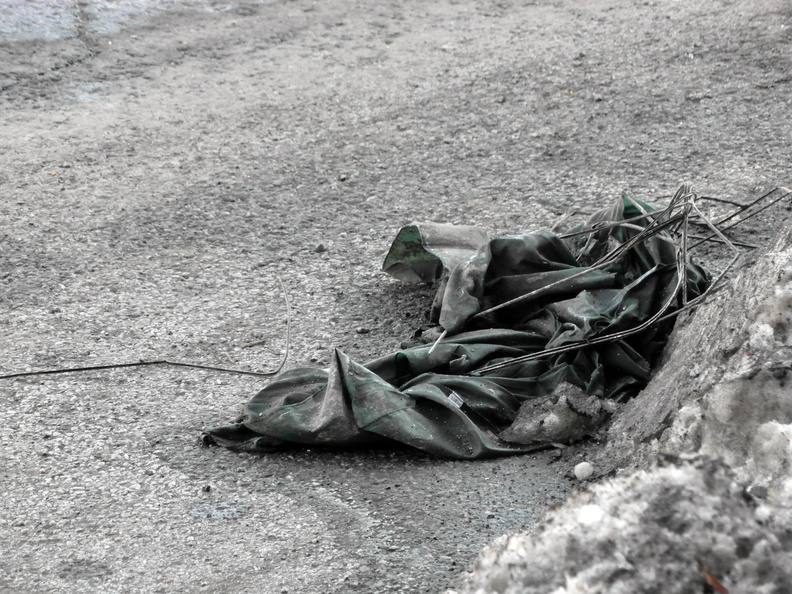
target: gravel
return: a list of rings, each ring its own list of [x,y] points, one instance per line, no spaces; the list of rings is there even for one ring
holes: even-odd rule
[[[163,359],[267,373],[279,367],[289,342],[288,366],[324,365],[335,346],[361,362],[397,348],[424,320],[433,289],[404,286],[378,272],[391,238],[402,225],[419,220],[478,225],[493,235],[575,223],[625,192],[643,200],[660,201],[686,179],[702,194],[744,200],[790,179],[789,7],[743,2],[432,2],[139,2],[112,6],[93,0],[75,6],[39,2],[31,19],[23,2],[0,9],[0,298],[1,374]],[[4,494],[0,502],[0,590],[23,592],[438,592],[452,585],[487,540],[529,528],[569,492],[580,453],[559,452],[473,463],[433,460],[412,452],[287,451],[254,458],[199,446],[201,429],[231,420],[267,378],[161,365],[0,380]],[[287,340],[287,296],[292,310],[291,339]],[[773,229],[756,228],[758,243]]]

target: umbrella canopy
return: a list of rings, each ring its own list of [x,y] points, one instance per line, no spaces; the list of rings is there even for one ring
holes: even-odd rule
[[[642,202],[622,197],[611,207],[595,214],[586,224],[560,236],[545,230],[489,240],[480,229],[430,223],[409,225],[398,233],[382,268],[402,279],[439,282],[431,317],[442,334],[442,340],[398,351],[362,365],[336,349],[328,370],[297,368],[281,374],[247,403],[240,422],[207,430],[204,442],[242,450],[263,451],[289,444],[357,447],[402,443],[441,457],[473,459],[535,450],[535,444],[509,441],[510,429],[524,403],[551,395],[562,382],[590,397],[623,401],[643,388],[674,324],[670,314],[706,291],[711,279],[706,269],[688,259],[670,231],[678,222],[667,208],[661,212]]]

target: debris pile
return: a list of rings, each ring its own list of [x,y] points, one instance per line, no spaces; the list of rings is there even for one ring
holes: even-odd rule
[[[247,403],[240,422],[206,431],[203,442],[243,450],[264,451],[287,444],[355,447],[401,443],[438,456],[471,459],[530,451],[540,444],[575,441],[586,435],[648,383],[651,368],[661,354],[677,314],[699,303],[720,280],[690,258],[687,249],[689,220],[699,213],[691,190],[683,185],[664,210],[624,197],[564,235],[541,231],[488,240],[483,233],[472,228],[433,224],[413,225],[401,229],[383,267],[400,278],[438,281],[439,286],[430,318],[438,326],[429,343],[392,353],[363,365],[336,350],[329,369],[296,368],[280,375]]]
[[[787,562],[792,552],[792,404],[790,388],[792,364],[792,221],[788,218],[779,225],[781,232],[755,261],[738,269],[731,280],[693,315],[678,321],[663,359],[647,388],[616,411],[601,450],[587,452],[601,481],[586,491],[572,496],[564,506],[551,514],[537,534],[512,535],[485,550],[459,590],[465,594],[661,592],[783,593],[792,591],[792,573]]]

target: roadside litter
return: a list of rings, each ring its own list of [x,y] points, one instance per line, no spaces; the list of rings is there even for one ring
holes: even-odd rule
[[[298,368],[282,373],[247,403],[239,422],[205,431],[203,442],[246,451],[267,451],[288,445],[358,447],[405,444],[441,457],[473,459],[531,451],[546,444],[579,439],[645,386],[670,333],[677,314],[700,303],[717,285],[737,258],[735,246],[698,210],[695,193],[683,185],[663,210],[626,197],[563,235],[542,231],[492,239],[476,228],[434,224],[412,224],[399,231],[382,268],[402,280],[439,283],[430,317],[437,329],[424,335],[426,343],[361,364],[336,349],[329,369]],[[689,257],[690,227],[694,220],[736,254],[716,276]]]
[[[625,196],[564,235],[542,231],[491,240],[477,228],[430,223],[409,225],[399,232],[383,265],[385,271],[403,280],[439,283],[429,318],[435,324],[420,336],[425,344],[395,352],[361,366],[336,349],[329,370],[297,368],[280,375],[247,403],[239,422],[205,431],[202,442],[240,450],[265,451],[290,445],[359,446],[406,444],[439,456],[468,459],[518,453],[581,439],[598,427],[616,408],[646,385],[678,314],[699,304],[716,289],[740,256],[736,246],[752,249],[758,245],[726,238],[725,233],[792,196],[792,191],[779,186],[747,204],[711,197],[697,198],[727,206],[727,212],[711,221],[696,206],[697,196],[683,184],[663,210]],[[291,306],[281,281],[288,314],[286,347],[278,367],[264,372],[167,359],[21,371],[0,375],[0,380],[137,367],[163,366],[266,377],[279,374],[287,361],[290,344]],[[719,246],[717,276],[690,258],[688,251],[702,245]],[[695,226],[706,231],[703,236],[691,232]]]

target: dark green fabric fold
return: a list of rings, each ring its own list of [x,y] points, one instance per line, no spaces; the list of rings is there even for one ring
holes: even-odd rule
[[[440,279],[432,317],[448,335],[433,348],[428,344],[391,353],[363,365],[336,350],[328,370],[301,368],[282,373],[246,404],[241,422],[207,430],[205,441],[236,449],[262,451],[290,444],[353,447],[405,444],[438,456],[471,459],[529,451],[534,446],[507,442],[498,436],[511,425],[524,401],[549,395],[563,380],[598,398],[625,400],[644,387],[672,327],[673,320],[664,320],[619,340],[606,337],[638,327],[670,303],[672,310],[682,305],[678,293],[677,249],[664,233],[644,240],[603,269],[590,268],[607,252],[641,232],[646,220],[626,226],[605,228],[565,240],[547,230],[490,240],[480,231],[449,226],[411,225],[400,232],[386,259],[385,268],[403,278]],[[616,204],[592,216],[585,228],[653,211],[650,205],[622,198]],[[691,261],[685,265],[688,298],[700,295],[709,284],[709,273]],[[565,346],[567,351],[512,363],[519,358]],[[482,315],[477,314],[529,294],[529,298]],[[498,362],[511,365],[490,371],[485,369]]]

